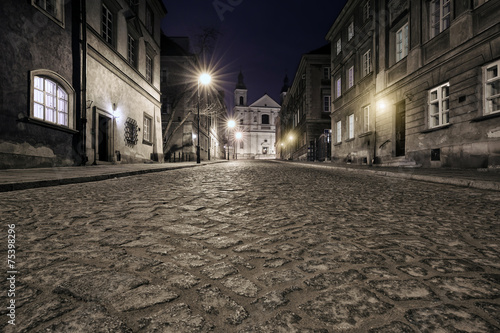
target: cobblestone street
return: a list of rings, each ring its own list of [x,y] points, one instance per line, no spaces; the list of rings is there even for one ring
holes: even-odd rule
[[[6,254],[7,224],[16,224],[16,327],[8,324],[6,292],[2,292],[0,330],[11,332],[367,332],[500,332],[500,196],[498,192],[369,175],[266,161],[232,161],[223,163],[95,182],[0,193],[3,248]]]

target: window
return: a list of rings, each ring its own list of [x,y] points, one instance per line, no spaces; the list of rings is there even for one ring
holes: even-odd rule
[[[244,100],[243,96],[240,96],[239,99],[239,105],[244,105]]]
[[[130,35],[128,35],[128,61],[131,66],[135,67],[136,63],[136,42],[134,38]]]
[[[240,140],[240,148],[243,149],[244,148],[244,144],[243,141]]]
[[[70,127],[72,126],[70,118],[70,94],[69,89],[66,88],[61,84],[49,77],[34,75],[32,79],[33,99],[33,110],[32,114],[33,118],[41,120],[50,123],[66,127]]]
[[[61,0],[32,0],[32,5],[38,8],[46,15],[50,18],[54,20],[58,23],[62,25],[64,24],[64,2]]]
[[[326,80],[330,80],[330,67],[324,67],[323,70],[323,79]]]
[[[269,115],[264,115],[266,114],[262,115],[262,124],[269,124]]]
[[[146,80],[151,83],[152,83],[152,79],[153,79],[152,75],[153,71],[153,65],[152,58],[148,55],[146,55]]]
[[[476,8],[482,5],[487,2],[489,1],[487,0],[474,0],[474,8]]]
[[[431,128],[448,124],[449,122],[449,83],[447,83],[433,89],[429,93],[429,106],[430,126]]]
[[[149,143],[152,142],[152,118],[146,115],[144,115],[144,119],[143,134],[144,132],[143,140]]]
[[[336,122],[336,143],[340,143],[341,141],[341,121],[337,121],[339,122]]]
[[[352,114],[347,117],[348,135],[348,139],[353,139],[354,137],[354,114]]]
[[[331,110],[331,97],[329,96],[325,96],[323,97],[324,101],[324,106],[323,111],[326,112],[330,112]]]
[[[351,22],[349,26],[348,27],[348,41],[350,41],[354,36],[354,22]]]
[[[369,105],[362,108],[363,110],[363,132],[366,133],[370,131],[370,105]]]
[[[336,54],[339,55],[341,53],[342,49],[342,44],[341,39],[340,37],[337,41],[336,46],[337,51]]]
[[[363,8],[363,17],[365,21],[369,19],[370,19],[371,11],[370,5],[370,1],[366,1],[366,2]]]
[[[138,4],[139,0],[130,0],[128,1],[130,9],[136,13],[138,12]]]
[[[408,55],[408,50],[409,42],[408,31],[409,27],[407,22],[405,25],[396,32],[396,62],[398,62],[404,58]]]
[[[113,44],[113,14],[103,3],[102,8],[102,21],[101,32],[102,36],[107,43],[112,44]]]
[[[368,50],[367,52],[363,54],[363,77],[371,73],[372,69],[371,62],[371,50]]]
[[[336,81],[336,96],[337,98],[341,97],[342,92],[341,85],[341,78],[338,78]]]
[[[154,30],[154,14],[149,4],[146,4],[146,16],[145,23],[147,31],[151,34],[153,34]]]
[[[500,111],[500,77],[499,73],[500,67],[500,61],[498,61],[485,67],[483,76],[484,86],[484,109],[486,114],[492,113]]]
[[[243,119],[240,119],[240,125],[243,125],[243,121],[244,123]]]
[[[430,3],[430,12],[431,18],[430,16],[431,28],[431,38],[436,36],[445,30],[450,26],[450,21],[451,5],[450,0],[432,0]]]
[[[348,71],[348,89],[353,87],[354,85],[354,66],[351,66]]]

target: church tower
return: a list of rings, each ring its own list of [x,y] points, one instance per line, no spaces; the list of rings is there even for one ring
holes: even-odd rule
[[[280,103],[283,104],[283,102],[290,86],[289,85],[289,80],[287,75],[286,74],[284,80],[284,84],[283,86],[280,93]]]
[[[243,75],[241,71],[240,72],[238,76],[238,82],[236,86],[236,88],[234,92],[234,105],[237,106],[246,106],[247,104],[247,89],[244,83],[243,78],[244,80]]]

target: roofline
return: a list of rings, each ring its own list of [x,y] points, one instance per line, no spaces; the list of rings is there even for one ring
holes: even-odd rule
[[[337,17],[335,21],[325,37],[326,40],[333,41],[330,38],[334,32],[344,19],[345,15],[350,11],[351,7],[353,7],[354,2],[358,2],[354,0],[347,0],[343,8]]]

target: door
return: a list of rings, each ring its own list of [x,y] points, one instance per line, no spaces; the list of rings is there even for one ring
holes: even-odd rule
[[[397,104],[396,107],[396,131],[395,129],[396,137],[396,156],[405,156],[405,142],[406,132],[405,105],[404,101]]]
[[[99,114],[98,123],[98,157],[99,161],[109,161],[109,130],[110,118],[100,115]]]

